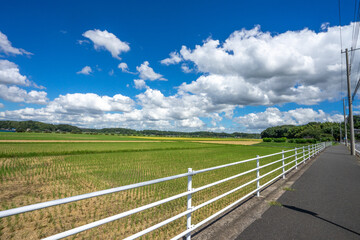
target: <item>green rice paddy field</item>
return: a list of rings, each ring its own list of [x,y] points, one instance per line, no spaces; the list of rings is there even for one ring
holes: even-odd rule
[[[193,142],[194,138],[154,138],[128,137],[111,135],[10,133],[0,133],[0,140],[19,140],[18,142],[0,142],[0,211],[12,208],[130,184],[187,172],[188,167],[197,170],[256,157],[256,155],[265,155],[300,146],[295,144],[267,143],[259,143],[250,146]],[[0,219],[0,239],[39,239],[89,223],[186,191],[187,187],[187,179],[183,178],[158,184],[107,195],[8,217]],[[186,210],[186,196],[162,205],[72,236],[68,239],[122,239]],[[196,206],[232,189],[254,178],[257,174],[254,172],[194,194],[192,203]],[[255,161],[193,176],[194,188],[234,175],[256,166]],[[194,225],[228,205],[255,188],[255,183],[193,213],[192,219]],[[186,229],[186,218],[184,217],[146,235],[141,239],[168,239]],[[36,140],[102,140],[102,142],[36,142]],[[261,160],[260,166],[280,158],[278,156]],[[261,170],[261,174],[280,166],[281,162]],[[262,184],[273,177],[280,174],[281,170],[261,180]],[[117,140],[125,142],[106,142],[106,140]],[[21,142],[20,140],[32,140],[35,142]],[[232,141],[248,141],[240,139],[232,139]]]

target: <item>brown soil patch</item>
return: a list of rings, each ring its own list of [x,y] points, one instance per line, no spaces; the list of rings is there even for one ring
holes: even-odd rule
[[[193,141],[191,142],[207,143],[224,144],[241,145],[251,145],[259,143],[259,141]]]

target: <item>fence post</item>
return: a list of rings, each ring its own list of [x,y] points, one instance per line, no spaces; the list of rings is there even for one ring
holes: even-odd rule
[[[308,152],[309,156],[308,154],[308,158],[309,160],[311,156],[310,153],[310,145],[308,145]]]
[[[306,163],[305,152],[305,146],[303,146],[303,157],[304,165]]]
[[[316,152],[316,148],[314,143],[312,147],[313,149],[313,156],[315,156]]]
[[[257,193],[257,197],[260,197],[260,190],[259,192],[260,184],[260,178],[259,180],[260,174],[260,168],[259,170],[260,164],[259,159],[259,155],[257,155],[257,191],[258,189]]]
[[[315,156],[314,155],[313,145],[313,143],[311,146],[311,157]]]
[[[319,146],[320,145],[316,144],[316,154],[320,153],[319,152]]]
[[[187,196],[187,210],[190,210],[192,207],[192,201],[191,203],[192,198],[192,194],[190,192]],[[188,183],[187,190],[190,191],[192,190],[192,175],[189,175],[188,178]],[[187,229],[190,229],[191,227],[191,213],[187,214]],[[186,240],[191,240],[191,233],[188,233],[186,236]],[[188,173],[192,173],[192,168],[188,168]]]
[[[295,148],[295,165],[296,167],[294,168],[298,169],[298,163],[297,158],[298,160],[297,153],[297,148]]]
[[[316,154],[316,145],[315,143],[313,147],[314,149],[314,157]]]
[[[284,150],[282,150],[282,164],[283,168],[282,166],[283,174],[283,179],[285,179],[285,165],[284,154]]]
[[[312,144],[311,147],[311,156],[312,158],[315,154],[315,151],[314,144]]]

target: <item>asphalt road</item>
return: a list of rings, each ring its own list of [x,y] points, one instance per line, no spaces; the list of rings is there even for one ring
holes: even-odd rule
[[[337,239],[341,240],[354,239],[360,239],[360,165],[356,157],[350,155],[348,150],[343,145],[339,145],[328,148],[321,154],[307,171],[296,181],[292,187],[295,191],[286,191],[277,201],[283,206],[271,206],[263,215],[261,219],[257,220],[241,233],[237,240],[243,240],[250,239],[254,240],[259,239],[275,240],[305,239],[330,240]]]

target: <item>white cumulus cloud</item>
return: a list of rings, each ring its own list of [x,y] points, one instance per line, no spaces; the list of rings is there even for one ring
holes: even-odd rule
[[[170,57],[162,60],[161,61],[162,64],[167,65],[176,64],[182,61],[182,58],[180,54],[176,52],[172,52],[168,55],[170,55]]]
[[[322,23],[320,28],[322,29],[320,30],[326,31],[324,30],[328,30],[327,29],[330,25],[330,23],[328,22],[324,22],[326,23]]]
[[[31,84],[30,83],[26,76],[20,74],[19,66],[14,63],[7,60],[0,60],[0,84],[12,84],[19,85],[28,86]]]
[[[126,52],[130,50],[128,43],[122,41],[118,38],[112,33],[111,33],[106,30],[102,31],[97,29],[93,30],[89,30],[84,33],[83,32],[83,36],[91,40],[94,44],[94,48],[98,50],[103,48],[109,51],[114,58],[120,59],[119,55],[123,52]]]
[[[52,112],[71,113],[77,114],[82,113],[99,113],[103,112],[116,111],[127,112],[132,110],[134,104],[133,100],[128,97],[118,94],[112,97],[106,96],[100,96],[96,94],[92,93],[88,93],[84,94],[80,93],[61,95],[48,104],[47,109]]]
[[[189,68],[190,67],[185,64],[183,64],[182,63],[181,68],[184,73],[191,73],[193,70]]]
[[[166,80],[161,74],[155,73],[153,69],[149,66],[149,62],[148,61],[144,61],[144,63],[139,66],[136,67],[136,68],[139,73],[140,78],[144,80],[148,80],[152,81],[157,80],[161,80],[166,81]]]
[[[180,124],[182,127],[197,128],[201,128],[205,126],[205,125],[206,124],[197,117],[193,117],[195,118],[181,120],[180,123]]]
[[[152,129],[196,131],[201,130],[206,130],[207,126],[199,117],[209,118],[216,122],[222,119],[216,112],[230,113],[234,108],[224,105],[214,105],[207,98],[185,93],[181,93],[171,96],[166,96],[160,91],[146,87],[146,91],[137,95],[135,101],[128,97],[118,94],[112,97],[106,96],[100,96],[94,93],[80,94],[80,93],[61,95],[48,103],[45,107],[37,109],[33,108],[26,108],[17,110],[0,112],[0,119],[25,119],[42,121],[54,123],[68,123],[79,126],[90,127],[123,127],[141,129]]]
[[[134,80],[135,88],[140,90],[146,88],[147,86],[144,80],[140,79],[136,79]]]
[[[124,72],[128,72],[129,68],[128,70],[128,65],[124,62],[123,62],[119,64],[118,67],[120,69]]]
[[[119,70],[120,68],[122,72],[133,74],[137,74],[136,73],[130,72],[128,66],[125,62],[123,62],[118,65]]]
[[[89,75],[93,72],[90,66],[86,66],[84,67],[79,71],[76,73],[79,74]]]
[[[215,103],[242,105],[270,105],[287,103],[291,102],[308,105],[317,104],[325,100],[335,100],[340,96],[341,86],[339,79],[340,70],[340,59],[339,26],[328,27],[322,32],[316,32],[305,28],[300,31],[292,31],[276,34],[261,31],[260,25],[248,30],[244,29],[234,32],[224,41],[212,39],[208,39],[201,45],[196,45],[193,49],[183,46],[180,51],[180,55],[183,61],[193,64],[197,71],[203,74],[199,78],[190,83],[181,84],[181,89],[197,95],[201,94],[209,97]],[[352,32],[352,24],[342,27],[344,43],[350,45]],[[183,66],[185,72],[189,69]]]
[[[1,84],[0,85],[0,98],[8,101],[15,102],[35,103],[38,104],[46,104],[48,100],[47,95],[47,93],[43,91],[35,91],[33,90],[29,92],[16,86],[8,86]]]
[[[343,121],[343,116],[340,114],[335,114],[331,115],[326,113],[322,110],[317,111],[310,108],[299,108],[292,110],[282,112],[278,108],[273,107],[267,108],[264,112],[254,113],[247,114],[247,115],[234,118],[235,121],[244,126],[249,130],[257,131],[259,132],[269,127],[281,125],[301,125],[306,124],[310,122],[324,122],[328,121],[333,122],[339,122]]]
[[[183,46],[179,52],[173,52],[167,60],[161,62],[166,65],[180,63],[184,72],[194,70],[199,76],[178,86],[175,94],[167,96],[160,90],[152,89],[146,85],[146,81],[165,80],[161,74],[154,72],[147,60],[136,68],[140,78],[134,80],[135,88],[146,89],[132,99],[120,94],[113,96],[100,96],[94,93],[61,95],[48,103],[45,107],[37,109],[30,108],[0,112],[0,119],[32,119],[75,124],[79,126],[98,127],[125,127],[141,129],[148,128],[175,130],[224,130],[221,121],[225,118],[232,120],[249,131],[260,131],[270,126],[286,124],[305,124],[311,121],[342,121],[342,114],[331,114],[309,108],[297,108],[293,110],[282,111],[272,106],[292,102],[301,105],[314,105],[326,100],[332,100],[339,97],[341,64],[340,60],[339,27],[328,26],[321,33],[306,29],[275,34],[261,31],[260,26],[248,30],[244,29],[234,32],[225,40],[208,39],[193,48]],[[236,107],[263,105],[269,106],[264,112],[248,114],[240,117],[234,117]],[[344,45],[350,45],[353,25],[349,25],[342,28],[344,41]],[[118,68],[125,72],[129,71],[127,63],[120,63]],[[2,82],[2,88],[9,92],[9,88],[4,84],[15,84]],[[22,92],[16,88],[12,92]],[[24,96],[22,101],[28,101]]]
[[[0,52],[2,52],[8,55],[10,54],[19,55],[31,55],[33,54],[25,50],[20,48],[16,48],[12,46],[11,42],[8,40],[7,36],[0,31]]]

